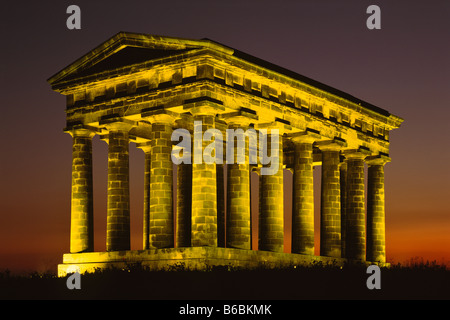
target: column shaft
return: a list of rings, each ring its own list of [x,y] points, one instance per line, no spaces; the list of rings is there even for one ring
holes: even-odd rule
[[[226,221],[225,223],[226,218],[225,205],[226,198],[225,191],[226,193],[225,186],[225,174],[227,174],[225,168],[225,164],[221,163],[216,163],[216,174],[217,196],[217,247],[225,247],[226,243]],[[226,155],[225,147],[226,145],[225,141],[222,141],[223,147],[223,155]],[[222,134],[224,137],[224,133],[222,130]]]
[[[346,257],[350,259],[365,260],[366,256],[365,247],[365,209],[364,162],[363,158],[349,158],[347,161],[347,194],[346,217]]]
[[[149,248],[167,248],[174,247],[173,203],[173,163],[171,158],[172,144],[171,138],[172,132],[172,128],[171,124],[165,123],[153,123],[152,127],[151,142],[152,140],[151,155],[150,199]]]
[[[109,135],[108,164],[108,184],[107,207],[107,236],[106,251],[130,250],[130,215],[129,192],[129,142],[128,131],[116,130],[118,131],[110,131]]]
[[[227,206],[226,235],[227,247],[239,248],[249,250],[251,249],[251,229],[250,184],[250,167],[248,155],[248,140],[245,135],[244,129],[239,126],[230,125],[229,129],[241,131],[235,131],[237,139],[233,144],[234,158],[232,163],[227,164]],[[244,159],[243,163],[238,163],[238,159],[237,155],[238,151],[244,151]],[[246,142],[242,145],[238,143],[239,139]],[[227,143],[230,143],[231,135],[227,139]],[[245,150],[239,150],[243,148]]]
[[[347,225],[347,196],[347,164],[345,161],[340,164],[340,189],[341,195],[340,193],[341,201],[341,253],[342,257],[347,257],[346,250],[346,245],[347,239],[346,235]]]
[[[203,158],[199,164],[196,158],[195,153],[201,151],[202,156],[204,149],[212,142],[203,140],[203,133],[207,130],[214,127],[214,116],[207,114],[194,115],[194,121],[202,123],[196,123],[194,127],[194,142],[202,141],[202,145],[194,145],[194,160],[192,167],[192,218],[191,241],[191,246],[211,246],[216,247],[218,243],[217,240],[217,194],[216,171],[216,163],[204,163]]]
[[[177,209],[176,232],[176,247],[191,247],[191,224],[192,196],[192,164],[180,163],[182,164],[177,165]]]
[[[278,147],[272,144],[270,133],[267,136],[267,151],[273,157],[278,155],[278,162],[279,166],[276,174],[261,174],[260,193],[259,237],[259,242],[258,246],[259,250],[263,250],[277,252],[283,252],[284,248],[284,215],[283,182],[283,150],[281,136],[278,142]],[[262,165],[267,167],[271,165]]]
[[[368,189],[367,212],[367,261],[380,262],[386,262],[385,239],[385,202],[384,179],[384,164],[377,164],[373,165],[369,165],[368,172]]]
[[[341,239],[340,192],[339,151],[329,150],[322,150],[322,171],[321,194],[321,214],[320,237],[320,256],[341,257]]]
[[[293,187],[293,201],[292,224],[292,252],[295,253],[314,255],[314,209],[313,168],[312,143],[295,142],[294,164]]]
[[[93,190],[92,167],[92,137],[94,134],[86,130],[77,130],[70,133],[73,137],[72,162],[72,179],[71,202],[70,252],[73,253],[90,251],[94,251],[93,224]]]
[[[143,220],[143,250],[149,249],[149,234],[150,212],[150,188],[151,166],[151,147],[149,146],[142,149],[145,151],[144,178],[144,197]]]

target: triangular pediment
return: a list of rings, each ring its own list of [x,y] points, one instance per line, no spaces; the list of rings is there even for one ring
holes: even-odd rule
[[[158,36],[143,34],[120,32],[51,77],[47,80],[52,86],[64,81],[100,72],[106,70],[110,70],[150,60],[176,55],[190,50],[202,48],[213,48],[233,54],[233,50],[221,45],[206,39],[202,40],[192,40],[179,38]]]
[[[389,112],[357,98],[344,92],[264,60],[206,38],[199,40],[135,33],[119,32],[48,79],[49,83],[55,91],[59,91],[66,86],[70,86],[75,79],[108,71],[118,70],[123,67],[131,66],[148,61],[179,55],[192,50],[201,49],[208,49],[228,55],[237,61],[251,64],[263,74],[270,72],[286,77],[335,96],[371,110],[384,116],[390,116]]]

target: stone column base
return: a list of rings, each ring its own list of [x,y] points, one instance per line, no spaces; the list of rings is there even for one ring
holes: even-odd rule
[[[342,266],[348,263],[348,259],[298,254],[248,250],[231,248],[209,247],[187,247],[183,248],[150,249],[146,250],[76,253],[63,255],[63,263],[58,265],[58,277],[64,277],[77,271],[81,274],[110,269],[122,269],[138,265],[151,271],[172,270],[208,271],[213,267],[221,266],[231,269],[249,269],[266,268],[271,269],[301,266],[323,265]],[[359,262],[357,263],[371,264],[370,262]]]

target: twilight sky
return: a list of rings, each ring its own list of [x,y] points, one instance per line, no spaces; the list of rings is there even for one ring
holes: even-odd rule
[[[391,162],[386,167],[387,259],[391,262],[401,262],[416,256],[450,264],[450,116],[450,2],[445,0],[419,1],[302,1],[230,0],[221,2],[203,1],[96,1],[46,1],[15,2],[2,4],[0,68],[1,111],[0,122],[0,269],[8,268],[13,271],[54,269],[62,260],[62,254],[69,251],[71,155],[72,141],[62,130],[65,125],[65,98],[52,91],[46,80],[60,70],[118,32],[123,31],[197,39],[208,38],[271,62],[341,90],[389,111],[405,119],[401,128],[391,133]],[[107,146],[96,137],[93,144],[94,158],[94,203],[96,252],[105,249],[106,209]],[[132,249],[142,249],[143,151],[130,145],[130,160]],[[81,9],[81,30],[67,30],[66,25],[66,7],[76,3]],[[381,30],[369,30],[366,26],[366,7],[376,3],[381,9]]]

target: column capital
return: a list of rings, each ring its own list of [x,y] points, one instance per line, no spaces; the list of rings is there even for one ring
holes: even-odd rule
[[[181,118],[182,117],[178,114],[169,110],[164,109],[162,106],[155,106],[157,107],[146,108],[142,110],[141,115],[141,119],[144,119],[149,122],[153,124],[156,123],[162,123],[167,124],[165,123],[175,124],[176,120]]]
[[[149,140],[148,142],[140,143],[137,144],[136,147],[139,148],[144,151],[144,153],[152,152],[151,151],[151,143]]]
[[[322,151],[341,151],[345,146],[346,148],[347,144],[345,140],[341,138],[336,137],[331,140],[319,141],[315,143],[318,148]]]
[[[391,161],[391,159],[389,156],[382,154],[378,154],[380,155],[375,155],[366,157],[365,160],[365,162],[369,165],[367,166],[380,165],[384,166],[387,163]]]
[[[234,116],[236,117],[232,117],[224,119],[226,122],[228,127],[243,128],[248,128],[250,125],[252,121],[251,119],[241,116]]]
[[[175,122],[176,118],[175,116],[170,114],[165,113],[163,114],[154,115],[150,117],[150,122],[151,120],[152,124],[166,124],[173,125]]]
[[[275,129],[279,131],[279,135],[283,135],[284,133],[288,133],[292,132],[292,127],[289,121],[287,120],[282,119],[278,118],[275,118],[273,122],[259,123],[257,125],[257,129],[259,130],[264,129],[271,130]]]
[[[240,127],[245,127],[245,128],[249,127],[252,122],[253,121],[257,121],[259,118],[253,110],[245,108],[241,108],[240,110],[224,114],[219,115],[218,117],[226,122],[229,127],[231,126]]]
[[[350,159],[358,159],[363,160],[371,153],[369,149],[365,147],[360,146],[358,149],[348,149],[343,151],[343,155],[347,160]]]
[[[82,137],[91,138],[95,136],[96,132],[96,130],[85,126],[80,124],[81,125],[77,125],[70,127],[68,127],[64,129],[64,132],[69,134],[73,137]]]
[[[87,129],[81,128],[77,129],[74,129],[66,131],[68,133],[73,137],[81,137],[92,138],[95,136],[95,132],[92,131]]]
[[[115,115],[107,115],[109,116],[105,116],[100,119],[99,124],[106,127],[109,131],[120,131],[129,132],[133,127],[137,125],[136,121],[129,120],[119,116]]]
[[[317,131],[313,129],[307,128],[305,131],[293,133],[288,135],[288,138],[290,138],[292,142],[297,143],[311,143],[311,144],[321,139],[320,133]]]
[[[151,130],[152,128],[151,123],[145,120],[140,120],[142,121],[136,121],[136,125],[132,129],[132,134],[138,138],[140,138],[135,141],[141,141],[138,143],[144,143],[151,140]]]
[[[200,115],[211,116],[215,116],[225,110],[224,106],[220,104],[215,102],[211,102],[210,100],[203,100],[198,102],[192,103],[187,103],[189,104],[183,106],[183,109],[187,110],[191,111],[190,112],[193,116]]]

